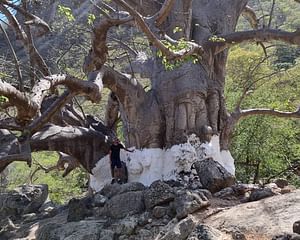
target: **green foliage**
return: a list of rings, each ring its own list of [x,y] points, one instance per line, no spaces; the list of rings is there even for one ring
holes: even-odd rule
[[[75,19],[72,12],[71,8],[61,5],[58,5],[58,13],[63,16],[66,17],[67,20],[70,21],[70,22],[75,20]]]
[[[214,42],[225,42],[226,41],[225,38],[219,37],[215,35],[211,36],[209,39],[209,41]]]
[[[4,96],[2,96],[0,94],[0,103],[4,103],[8,101],[8,98]]]
[[[96,18],[97,17],[93,14],[89,14],[88,17],[88,24],[91,25],[92,25]]]
[[[198,57],[200,56],[194,55],[190,55],[185,57],[181,59],[171,60],[173,61],[168,60],[166,56],[161,52],[163,51],[158,50],[157,52],[157,56],[162,59],[162,63],[164,66],[166,70],[172,70],[180,66],[185,62],[191,61],[194,65],[195,64],[198,62]],[[188,51],[189,49],[189,45],[187,41],[184,38],[180,38],[177,43],[178,44],[173,44],[165,40],[163,42],[166,47],[167,48],[172,51],[176,52],[184,50]],[[177,27],[173,30],[176,32],[180,31],[180,29],[181,28]]]
[[[177,26],[177,28],[176,26],[173,30],[173,33],[182,32],[182,28],[181,28]]]
[[[276,117],[266,116],[253,116],[242,120],[235,129],[230,150],[235,160],[236,166],[236,175],[238,179],[243,182],[256,182],[261,179],[268,179],[272,177],[286,177],[293,184],[300,186],[300,179],[290,171],[282,172],[300,160],[300,123],[299,119],[281,119]],[[233,110],[244,89],[250,86],[249,91],[242,104],[241,109],[258,108],[266,108],[284,111],[295,111],[300,103],[299,93],[300,85],[300,66],[296,64],[290,67],[287,71],[275,73],[273,61],[263,61],[264,55],[260,49],[246,47],[244,48],[236,47],[230,52],[227,73],[226,87],[225,91],[227,107],[229,110]]]
[[[287,69],[295,65],[296,64],[296,60],[299,56],[300,58],[300,50],[299,46],[298,48],[291,46],[281,45],[277,47],[275,53],[276,56],[273,63],[277,69]]]
[[[9,167],[10,171],[9,178],[9,188],[12,189],[19,185],[26,183],[41,184],[48,184],[49,188],[49,197],[53,202],[61,204],[67,201],[73,197],[79,196],[83,194],[86,190],[87,174],[84,170],[80,169],[76,169],[63,179],[62,175],[62,171],[58,172],[56,169],[46,174],[43,170],[35,171],[38,167],[35,161],[39,162],[41,164],[46,167],[52,166],[56,164],[58,157],[56,153],[50,152],[40,152],[38,153],[33,153],[33,165],[31,169],[26,165],[28,164],[20,162],[22,163],[17,162],[13,164]]]

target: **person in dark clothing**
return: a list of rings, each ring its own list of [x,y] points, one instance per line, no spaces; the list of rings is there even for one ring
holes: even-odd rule
[[[123,144],[122,145],[118,139],[116,139],[112,142],[114,143],[111,145],[109,154],[110,156],[111,169],[112,179],[112,183],[116,182],[115,181],[116,178],[118,183],[119,182],[122,180],[120,180],[122,173],[122,165],[120,157],[120,150],[123,149],[126,151],[131,152],[133,152],[133,150],[131,150],[127,149]]]

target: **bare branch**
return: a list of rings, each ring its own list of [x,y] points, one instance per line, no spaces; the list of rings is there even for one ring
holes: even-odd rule
[[[270,12],[269,19],[268,28],[272,27],[271,26],[271,22],[272,22],[273,15],[275,4],[275,0],[272,1],[272,6]]]
[[[92,39],[92,47],[89,53],[85,58],[83,66],[83,71],[87,74],[95,70],[99,70],[107,60],[108,53],[108,49],[106,43],[107,33],[109,29],[113,26],[116,26],[121,24],[126,23],[132,20],[132,18],[127,18],[125,19],[106,19],[103,21],[97,24],[96,23],[93,30]]]
[[[171,11],[174,4],[175,0],[166,0],[163,5],[160,11],[158,12],[156,20],[156,26],[159,27],[166,19],[170,13],[170,11]]]
[[[12,53],[14,62],[15,64],[16,69],[19,83],[19,87],[20,91],[24,91],[24,84],[21,71],[19,62],[13,47],[9,38],[5,30],[1,24],[0,23],[0,28],[3,33],[6,40]]]
[[[93,102],[99,102],[101,98],[100,91],[103,89],[102,82],[100,78],[97,74],[88,80],[90,81],[84,81],[75,77],[68,75],[52,75],[48,77],[45,78],[51,81],[51,87],[55,87],[59,85],[63,85],[67,87],[68,88],[70,92],[74,93],[76,95],[83,95],[87,96],[87,98]]]
[[[26,121],[31,120],[32,117],[35,116],[36,112],[38,111],[39,107],[36,103],[29,100],[25,94],[19,91],[15,88],[9,84],[5,82],[0,79],[0,94],[8,98],[9,102],[17,108],[17,121]]]
[[[56,164],[56,165],[46,167],[39,163],[40,162],[35,161],[35,165],[36,163],[38,166],[37,170],[35,171],[42,170],[46,173],[48,173],[54,170],[58,170],[59,171],[64,170],[63,177],[67,176],[69,173],[75,169],[80,166],[80,164],[78,160],[66,154],[59,152],[59,158]],[[67,165],[67,167],[64,166]]]
[[[65,91],[41,116],[36,119],[31,123],[30,124],[27,129],[29,133],[33,133],[37,131],[43,127],[43,126],[49,122],[51,117],[57,112],[68,102],[75,96],[68,91]]]
[[[105,11],[100,7],[92,0],[89,0],[91,4],[92,2],[93,6],[97,7],[95,8],[99,10],[101,14],[103,14],[106,18],[110,19],[112,17],[108,16],[110,15],[105,12],[107,11]],[[105,4],[105,5],[107,4],[103,3],[101,4]]]
[[[124,1],[122,0],[114,0],[114,3],[115,2],[121,6],[133,16],[137,24],[147,37],[150,42],[156,47],[165,55],[168,60],[174,60],[181,59],[187,56],[194,55],[202,55],[203,51],[203,48],[197,44],[192,42],[187,42],[188,46],[189,45],[188,49],[184,49],[179,51],[172,51],[165,46],[162,41],[160,41],[145,22],[143,18],[140,14]]]
[[[258,25],[259,21],[256,15],[256,14],[252,8],[248,6],[247,6],[243,9],[242,16],[245,17],[250,24],[253,29],[258,29]]]
[[[23,41],[24,45],[27,45],[27,40],[28,42],[27,36],[26,34],[17,20],[13,14],[11,14],[9,10],[4,6],[0,4],[0,10],[6,17],[7,18],[10,25],[14,29],[18,39]]]
[[[21,41],[22,39],[22,42],[24,46],[28,51],[30,56],[33,60],[36,65],[45,76],[50,75],[50,71],[47,65],[44,60],[41,56],[38,51],[35,47],[33,41],[29,39],[29,38],[13,14],[9,11],[8,11],[6,7],[2,5],[0,5],[0,10],[6,17],[16,33],[16,34]]]
[[[42,28],[43,30],[43,34],[50,31],[50,27],[49,26],[45,21],[34,15],[28,12],[24,9],[14,4],[9,2],[9,1],[4,0],[0,0],[0,3],[4,4],[14,9],[25,16],[25,17],[30,19],[23,24],[31,25],[35,25]]]
[[[279,117],[286,118],[300,118],[300,107],[294,112],[286,112],[278,111],[271,109],[255,109],[241,110],[240,114],[240,118],[242,118],[253,115],[267,115]]]
[[[270,29],[261,29],[257,30],[252,30],[248,31],[236,32],[225,35],[220,35],[216,41],[212,40],[208,40],[203,46],[209,48],[214,48],[216,54],[231,46],[244,42],[260,42],[277,41],[281,41],[289,44],[300,45],[300,29],[293,32],[289,32],[280,30]]]
[[[11,163],[15,161],[21,161],[26,162],[30,161],[31,157],[31,155],[26,153],[21,153],[19,154],[13,154],[5,156],[0,157],[0,174],[4,169],[4,168]],[[1,166],[5,166],[5,167],[1,168],[3,167]]]

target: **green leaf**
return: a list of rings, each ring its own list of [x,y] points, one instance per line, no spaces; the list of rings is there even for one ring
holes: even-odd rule
[[[89,14],[88,17],[88,24],[91,25],[92,25],[96,18],[97,17],[93,14]]]
[[[181,28],[177,26],[177,28],[176,26],[173,30],[173,33],[182,32],[183,31],[182,28]]]
[[[67,18],[68,21],[74,21],[75,19],[72,13],[72,12],[71,8],[63,6],[64,5],[58,5],[58,13],[63,16]]]
[[[0,96],[0,103],[3,103],[8,101],[8,98],[4,96]]]

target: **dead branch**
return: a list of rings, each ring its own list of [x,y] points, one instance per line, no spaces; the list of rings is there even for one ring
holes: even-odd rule
[[[0,28],[2,32],[3,33],[5,38],[12,53],[15,66],[17,73],[19,83],[19,87],[20,91],[24,91],[24,84],[21,71],[19,62],[13,47],[9,38],[5,30],[2,25],[3,24],[0,24]]]
[[[259,21],[254,10],[252,8],[247,5],[243,10],[242,15],[250,24],[253,29],[258,29],[258,25]]]
[[[253,109],[241,110],[240,113],[240,118],[242,118],[253,115],[266,115],[279,117],[286,118],[300,118],[300,106],[296,111],[292,112],[289,112],[277,111],[273,109]]]
[[[52,166],[48,166],[46,167],[39,163],[40,162],[35,161],[35,164],[38,165],[37,172],[38,170],[42,170],[46,173],[48,173],[54,170],[61,171],[65,170],[62,176],[65,177],[72,171],[80,166],[80,164],[78,160],[64,153],[59,152],[59,158],[56,164]]]

